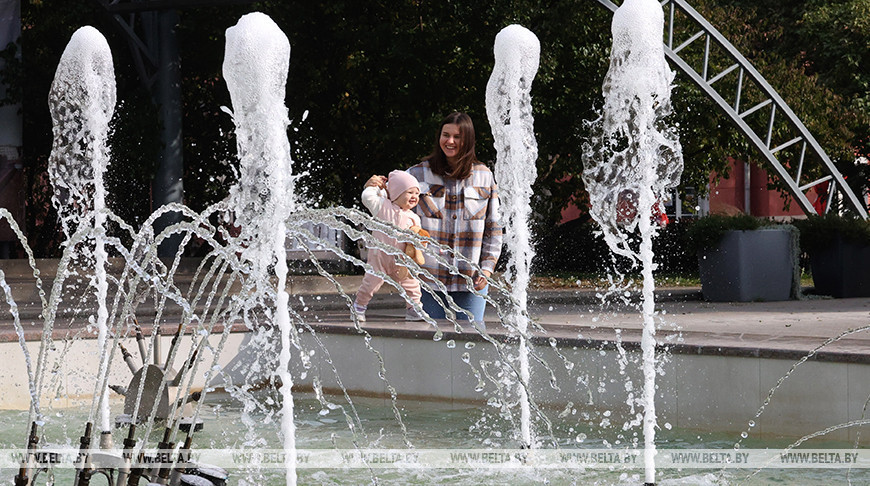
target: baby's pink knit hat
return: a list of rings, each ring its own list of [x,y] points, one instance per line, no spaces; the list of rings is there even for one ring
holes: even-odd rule
[[[420,188],[419,184],[415,177],[409,174],[407,171],[395,170],[388,174],[387,191],[391,201],[395,201],[399,196],[410,188],[415,187],[419,190]]]

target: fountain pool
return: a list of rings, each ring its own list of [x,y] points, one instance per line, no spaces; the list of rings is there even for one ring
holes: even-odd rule
[[[603,466],[552,468],[471,466],[460,459],[476,452],[508,450],[515,453],[514,445],[493,433],[509,424],[482,411],[480,407],[468,405],[452,406],[439,403],[403,400],[402,411],[410,436],[421,455],[433,450],[455,450],[454,467],[414,467],[406,463],[398,467],[372,463],[379,484],[392,485],[461,484],[499,485],[507,483],[520,485],[557,484],[596,485],[637,484],[643,472],[639,467]],[[753,470],[694,466],[681,469],[674,467],[660,468],[658,484],[785,484],[845,484],[848,474],[855,485],[870,481],[870,471],[864,469],[796,468],[766,469],[750,480],[743,481]],[[203,454],[228,449],[233,451],[220,465],[230,471],[233,478],[245,477],[245,467],[253,458],[239,454],[247,429],[242,423],[242,408],[228,395],[214,394],[203,413],[204,429],[197,438],[197,447]],[[354,452],[353,438],[337,412],[324,415],[319,401],[310,394],[297,394],[296,422],[306,432],[298,437],[297,446],[303,452],[332,451],[339,449]],[[385,459],[397,452],[408,452],[390,406],[382,399],[356,398],[361,422],[377,445],[368,450],[379,450]],[[683,451],[706,450],[727,451],[734,441],[731,434],[672,430],[662,430],[656,438],[662,454],[675,454]],[[578,429],[572,420],[556,419],[554,429],[559,436],[560,454],[587,454],[621,450],[594,438],[597,431],[593,428]],[[297,469],[299,483],[331,485],[366,484],[371,482],[371,471],[365,467],[323,468],[303,463]],[[26,419],[26,413],[0,410],[0,449],[15,449],[19,440],[19,424]],[[259,469],[247,484],[285,485],[284,471],[271,459],[270,466]],[[278,426],[275,419],[278,407],[256,411],[252,416],[265,429]],[[87,418],[79,409],[54,412],[53,420],[76,424]],[[771,448],[779,450],[789,445],[787,440],[751,440],[744,445],[749,449]],[[849,443],[828,441],[814,445],[814,450],[839,451],[850,447]],[[55,429],[45,435],[46,443],[63,444],[69,439],[62,429]],[[270,460],[264,452],[282,448],[279,440],[268,440],[257,447],[266,462]],[[58,484],[66,484],[73,473],[71,469],[56,469],[55,478]],[[489,446],[485,449],[480,448],[480,435],[488,436]],[[580,443],[575,439],[580,433],[588,436]]]

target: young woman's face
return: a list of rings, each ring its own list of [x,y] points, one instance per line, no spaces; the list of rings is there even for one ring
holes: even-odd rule
[[[409,210],[414,208],[418,204],[420,191],[417,187],[412,187],[401,194],[394,202],[397,206],[404,210]]]
[[[439,144],[447,159],[447,160],[452,162],[458,155],[462,143],[459,125],[455,124],[445,124],[442,128]]]

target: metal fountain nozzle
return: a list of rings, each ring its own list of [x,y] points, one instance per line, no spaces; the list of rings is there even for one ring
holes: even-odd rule
[[[93,471],[93,466],[90,461],[89,452],[93,424],[89,421],[86,425],[84,434],[80,439],[79,466],[75,477],[74,486],[88,486],[89,484],[91,475]]]
[[[135,437],[136,424],[130,424],[127,436],[123,441],[122,465],[117,469],[118,475],[115,484],[117,486],[126,486],[127,482],[131,475],[133,467],[133,450],[136,444]]]
[[[27,456],[23,460],[19,470],[19,474],[15,476],[14,481],[15,486],[29,486],[31,478],[31,473],[35,471],[36,466],[33,454],[39,441],[37,433],[37,423],[32,421],[30,434],[28,438]]]

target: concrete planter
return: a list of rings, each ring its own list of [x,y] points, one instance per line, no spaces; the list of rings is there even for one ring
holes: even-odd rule
[[[845,240],[838,234],[829,246],[816,251],[810,252],[810,261],[816,294],[830,295],[836,298],[865,297],[870,295],[870,245],[861,244]]]
[[[797,232],[787,228],[767,228],[751,231],[728,231],[715,249],[699,252],[699,266],[703,297],[708,301],[775,301],[788,300],[796,297],[799,290],[799,277],[797,273]]]

